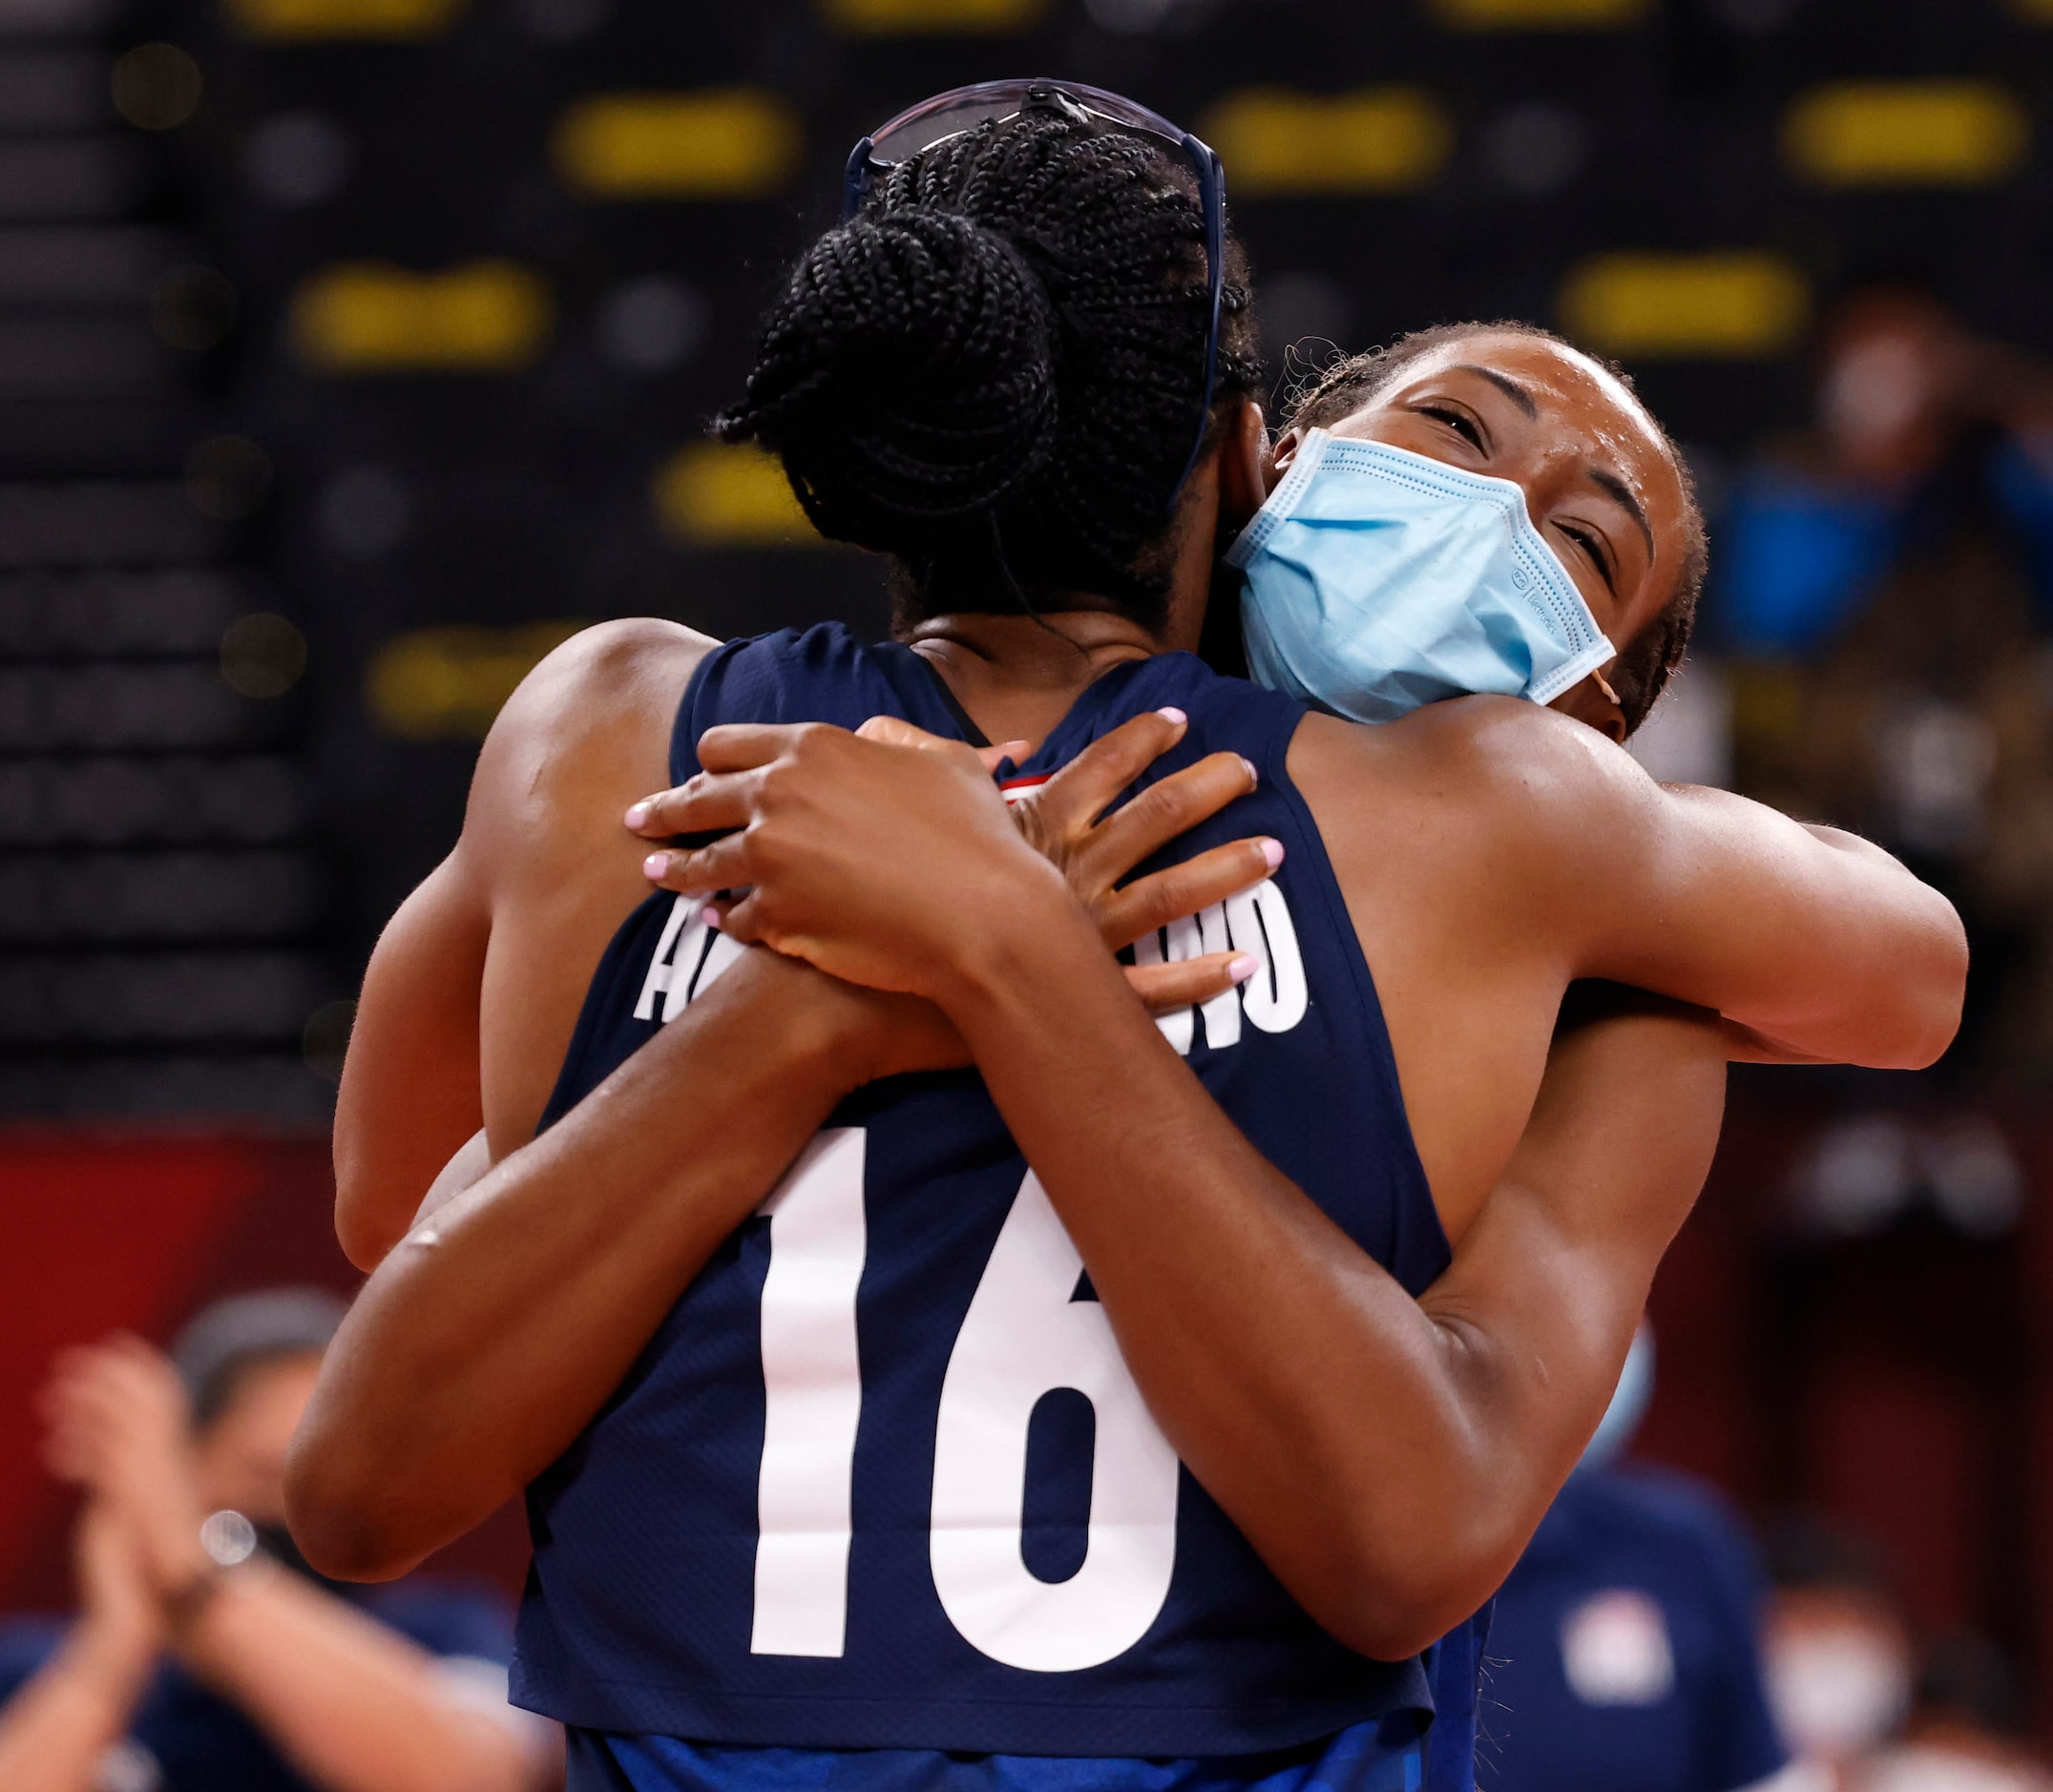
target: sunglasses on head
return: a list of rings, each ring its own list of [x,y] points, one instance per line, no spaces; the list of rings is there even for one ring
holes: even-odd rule
[[[1205,223],[1208,320],[1204,379],[1194,446],[1168,501],[1172,509],[1203,448],[1216,379],[1223,283],[1225,224],[1223,166],[1217,154],[1197,137],[1125,97],[1081,84],[1039,78],[990,82],[952,90],[911,107],[861,139],[848,160],[844,185],[843,220],[854,217],[869,198],[875,179],[908,157],[947,139],[994,121],[1002,124],[1029,113],[1041,112],[1162,141],[1187,157],[1197,177]]]

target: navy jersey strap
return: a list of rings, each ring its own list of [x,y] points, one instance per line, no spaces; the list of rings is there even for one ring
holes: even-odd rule
[[[875,715],[894,715],[940,737],[989,744],[932,663],[900,643],[860,644],[845,629],[825,627],[727,642],[702,661],[685,690],[672,733],[670,762],[673,784],[683,782],[701,769],[696,744],[701,734],[723,719],[742,716],[768,724],[824,721],[852,730]]]

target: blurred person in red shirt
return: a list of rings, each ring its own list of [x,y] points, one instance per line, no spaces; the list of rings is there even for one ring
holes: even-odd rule
[[[0,1625],[0,1779],[8,1792],[519,1792],[560,1780],[560,1740],[555,1726],[507,1705],[504,1676],[511,1639],[505,1615],[492,1599],[423,1581],[362,1590],[323,1581],[304,1565],[283,1526],[283,1456],[344,1307],[331,1294],[284,1288],[223,1301],[202,1311],[165,1354],[126,1334],[62,1355],[44,1396],[49,1467],[86,1494],[74,1542],[81,1612],[73,1622],[18,1619]]]

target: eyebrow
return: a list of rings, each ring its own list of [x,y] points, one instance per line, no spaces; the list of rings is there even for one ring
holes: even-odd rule
[[[1528,390],[1511,379],[1488,367],[1467,364],[1459,364],[1453,370],[1473,373],[1489,381],[1506,394],[1519,407],[1529,420],[1538,420],[1539,410],[1536,401]]]
[[[1644,539],[1649,557],[1654,557],[1656,551],[1650,526],[1643,507],[1633,492],[1618,475],[1602,467],[1593,467],[1587,470],[1590,481],[1617,501],[1630,515]]]

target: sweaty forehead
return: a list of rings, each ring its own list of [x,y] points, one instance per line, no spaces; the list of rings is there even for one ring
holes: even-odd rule
[[[1571,431],[1585,441],[1592,458],[1609,463],[1638,490],[1643,500],[1666,505],[1669,492],[1680,493],[1671,449],[1643,404],[1608,367],[1566,344],[1524,335],[1482,331],[1443,344],[1402,370],[1383,397],[1393,396],[1423,380],[1463,365],[1486,368],[1511,379],[1532,395],[1544,426]]]

